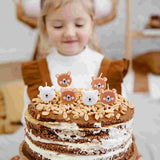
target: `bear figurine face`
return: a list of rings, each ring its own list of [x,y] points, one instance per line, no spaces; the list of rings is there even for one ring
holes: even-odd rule
[[[82,100],[85,105],[90,105],[88,106],[96,104],[98,100],[98,90],[90,91],[83,91],[85,90],[82,91],[83,97],[82,95]]]
[[[40,93],[39,95],[42,100],[45,101],[49,102],[50,101],[55,97],[55,87],[54,86],[50,87],[48,86],[42,87],[44,86],[39,86],[38,91],[39,89]]]
[[[75,102],[76,96],[76,91],[78,90],[74,89],[61,89],[61,98],[63,102],[69,104],[73,102],[74,100]]]
[[[92,77],[92,81],[91,85],[92,83],[92,88],[95,90],[101,91],[99,90],[104,89],[106,88],[106,84],[107,78],[103,77],[105,78],[100,78]]]
[[[110,104],[114,103],[116,99],[115,92],[116,94],[116,90],[114,89],[110,90],[104,90],[106,91],[102,90],[101,93],[101,94],[100,98],[102,103],[110,105],[108,104]]]
[[[70,75],[71,75],[71,72],[66,72],[68,73],[59,74],[61,75],[57,74],[56,73],[57,80],[57,84],[58,82],[59,86],[64,87],[66,87],[70,85],[72,81],[72,79]]]

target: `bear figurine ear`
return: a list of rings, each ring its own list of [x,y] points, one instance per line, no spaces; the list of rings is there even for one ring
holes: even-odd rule
[[[86,92],[85,90],[82,90],[82,91],[83,96]]]
[[[67,75],[71,75],[71,72],[69,71],[68,70]]]
[[[116,89],[112,89],[113,93],[117,93],[117,90]]]
[[[73,91],[75,94],[77,91],[77,89],[74,88]]]
[[[108,79],[105,77],[102,79],[106,82]]]
[[[39,86],[38,90],[40,91],[44,88],[42,86]]]
[[[54,75],[57,77],[55,78],[59,78],[59,74]]]
[[[102,90],[100,90],[101,93],[105,93],[104,92],[103,88]]]
[[[96,77],[92,76],[92,80],[96,80]]]
[[[94,90],[94,91],[97,96],[99,92],[97,91],[99,90]]]
[[[61,90],[62,94],[64,91],[64,89],[62,87]]]
[[[51,89],[52,91],[55,90],[55,86],[52,86]]]

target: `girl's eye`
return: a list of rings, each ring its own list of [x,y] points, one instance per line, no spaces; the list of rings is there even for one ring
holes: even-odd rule
[[[64,26],[54,26],[55,29],[60,29]]]
[[[85,25],[81,24],[76,24],[76,27],[83,27]]]

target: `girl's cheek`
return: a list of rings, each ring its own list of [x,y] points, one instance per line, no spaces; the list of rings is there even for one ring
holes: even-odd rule
[[[56,36],[61,36],[62,32],[63,31],[57,30],[54,29],[52,32],[53,35]]]
[[[87,40],[91,37],[87,34],[81,34],[81,36],[84,42],[85,41],[89,41]]]

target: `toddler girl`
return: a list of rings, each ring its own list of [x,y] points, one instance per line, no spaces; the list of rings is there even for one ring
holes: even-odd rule
[[[37,97],[38,93],[39,93],[38,88],[40,86],[45,86],[46,81],[49,86],[54,85],[56,90],[59,90],[60,88],[57,82],[56,74],[66,73],[69,71],[71,72],[72,82],[70,87],[81,88],[91,88],[91,84],[92,76],[97,77],[102,74],[102,77],[107,77],[110,88],[116,88],[118,93],[121,93],[121,85],[123,78],[127,72],[128,66],[128,61],[124,59],[122,60],[113,61],[104,57],[104,55],[100,53],[101,51],[96,39],[95,28],[94,12],[93,1],[91,0],[45,0],[43,5],[39,19],[39,27],[41,38],[41,43],[43,47],[43,51],[51,52],[46,58],[38,61],[34,61],[22,64],[22,72],[25,84],[27,85],[25,96],[25,110],[28,105],[31,99]]]

